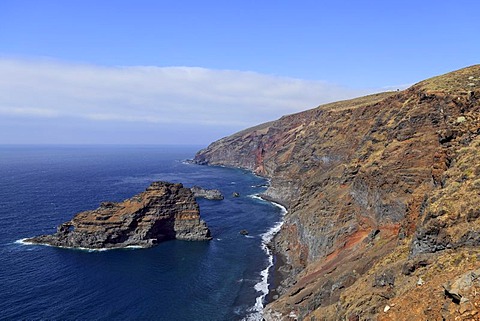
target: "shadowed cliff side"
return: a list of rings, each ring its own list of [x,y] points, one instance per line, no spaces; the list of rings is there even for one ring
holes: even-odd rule
[[[274,240],[274,249],[286,257],[287,265],[281,268],[291,274],[278,290],[283,295],[265,308],[265,319],[334,320],[398,320],[470,318],[478,313],[476,303],[480,304],[480,295],[476,297],[476,278],[470,277],[470,285],[463,288],[463,300],[453,300],[450,291],[452,280],[458,279],[479,268],[480,221],[480,64],[421,82],[404,91],[383,93],[325,105],[246,130],[218,141],[198,153],[195,158],[196,163],[242,167],[272,179],[267,195],[290,209],[282,229]]]

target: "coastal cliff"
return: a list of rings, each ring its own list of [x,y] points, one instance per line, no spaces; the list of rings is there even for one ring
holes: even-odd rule
[[[266,196],[286,206],[289,210],[282,228],[272,244],[276,252],[284,258],[285,264],[279,269],[288,275],[278,288],[279,298],[267,305],[263,314],[266,320],[465,320],[479,316],[480,286],[477,271],[480,267],[480,111],[480,64],[420,82],[403,91],[382,93],[324,105],[248,129],[215,142],[197,153],[195,160],[198,164],[221,165],[245,168],[272,180]]]
[[[200,218],[199,207],[194,198],[193,192],[179,184],[175,184],[164,182],[154,182],[145,191],[130,198],[120,203],[104,202],[97,209],[76,214],[73,219],[58,226],[56,234],[44,235],[24,240],[28,243],[43,244],[62,247],[95,249],[108,248],[121,248],[130,246],[141,247],[150,247],[163,240],[171,239],[190,240],[198,241],[211,239],[209,230],[205,223]]]

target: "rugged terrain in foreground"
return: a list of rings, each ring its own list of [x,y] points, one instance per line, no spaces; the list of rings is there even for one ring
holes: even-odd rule
[[[252,128],[219,140],[197,154],[194,160],[200,164],[222,165],[246,168],[271,179],[271,186],[267,191],[267,196],[287,206],[289,211],[284,224],[273,245],[287,263],[280,270],[288,275],[278,290],[280,297],[266,306],[264,318],[270,320],[480,320],[480,64],[423,81],[403,91],[383,93],[325,105]]]
[[[25,240],[26,242],[73,248],[99,249],[104,248],[121,248],[131,246],[150,247],[163,240],[169,239],[192,240],[210,240],[210,232],[205,223],[200,220],[199,207],[194,198],[192,191],[181,184],[175,184],[164,182],[154,182],[143,192],[120,203],[106,202],[102,203],[100,207],[95,210],[78,213],[72,220],[64,223],[59,226],[56,233],[51,235],[44,235]]]

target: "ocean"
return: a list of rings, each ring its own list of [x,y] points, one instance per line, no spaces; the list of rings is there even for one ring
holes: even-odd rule
[[[285,212],[282,207],[255,197],[266,189],[268,181],[244,170],[188,164],[185,160],[192,158],[200,146],[0,146],[0,320],[261,320],[260,312],[268,289],[267,276],[272,260],[264,244],[278,228]],[[187,188],[196,185],[210,189],[219,189],[226,198],[221,201],[198,199],[202,218],[207,222],[214,240],[206,242],[167,241],[148,249],[122,249],[103,251],[74,250],[43,246],[22,244],[22,239],[42,234],[53,233],[57,225],[69,220],[78,212],[97,208],[102,201],[121,201],[142,191],[152,182],[159,180],[183,183]],[[245,228],[249,233],[246,237],[238,232]],[[240,193],[240,197],[233,197],[234,192]]]

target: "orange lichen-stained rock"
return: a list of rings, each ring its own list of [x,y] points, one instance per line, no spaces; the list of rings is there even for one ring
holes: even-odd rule
[[[25,240],[26,242],[64,247],[96,249],[103,248],[120,248],[129,246],[150,247],[163,240],[174,238],[184,240],[211,240],[210,232],[205,223],[200,218],[199,207],[194,198],[192,191],[181,184],[175,184],[164,182],[154,182],[143,192],[120,203],[104,202],[95,210],[78,213],[72,220],[62,224],[58,227],[56,233],[51,235],[44,235]]]
[[[278,269],[288,274],[276,290],[278,298],[265,307],[264,319],[268,320],[480,320],[477,307],[480,302],[476,291],[480,284],[476,277],[462,290],[467,301],[453,300],[442,285],[480,268],[480,74],[480,64],[420,82],[403,91],[383,93],[324,105],[246,130],[213,143],[195,156],[196,163],[242,167],[270,178],[272,183],[265,195],[287,206],[288,212],[283,226],[272,245],[286,265]]]

